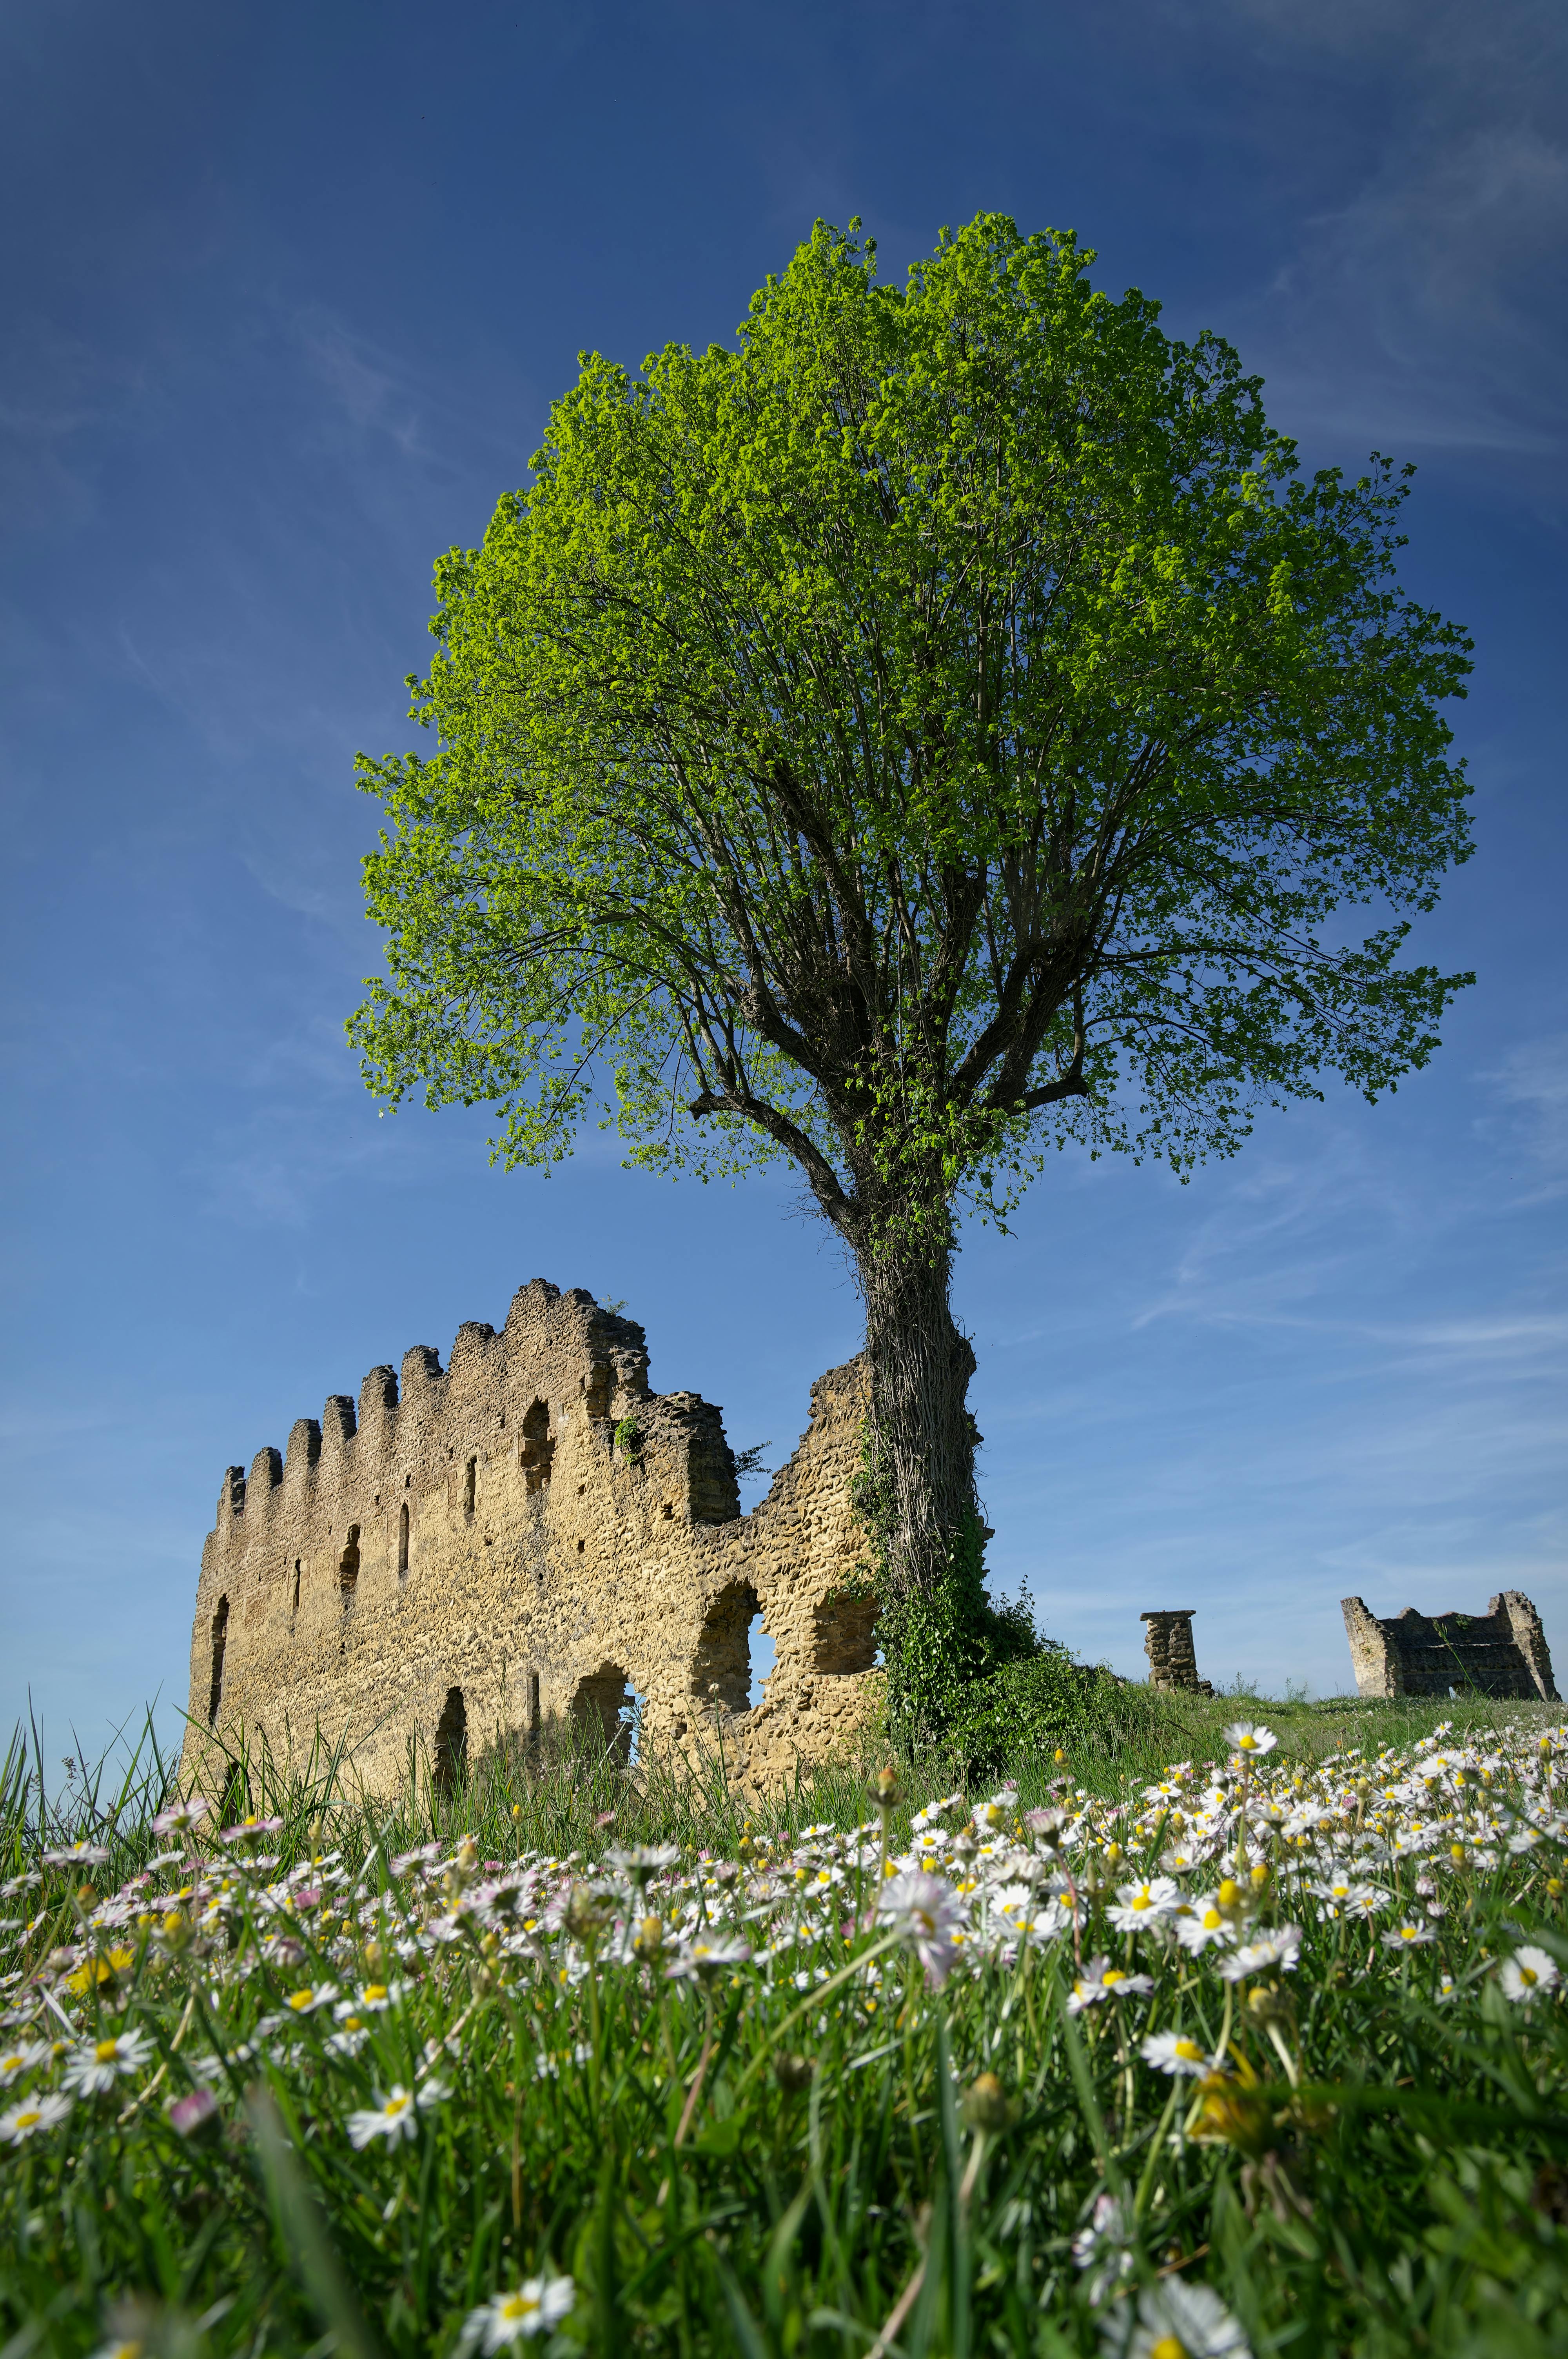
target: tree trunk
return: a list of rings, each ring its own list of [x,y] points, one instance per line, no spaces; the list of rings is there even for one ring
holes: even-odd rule
[[[884,1236],[877,1248],[858,1254],[858,1273],[865,1301],[871,1386],[869,1445],[870,1507],[881,1553],[883,1647],[890,1674],[889,1717],[905,1743],[940,1734],[965,1680],[980,1667],[983,1594],[975,1469],[976,1430],[967,1406],[968,1384],[976,1365],[972,1348],[953,1321],[949,1303],[951,1245],[889,1243]]]
[[[867,1345],[871,1381],[871,1423],[873,1456],[886,1515],[887,1578],[895,1594],[932,1586],[949,1568],[954,1542],[975,1510],[974,1428],[967,1408],[968,1384],[977,1366],[973,1350],[953,1322],[949,1304],[951,1249],[934,1253],[885,1247],[860,1262],[859,1276],[865,1300]]]

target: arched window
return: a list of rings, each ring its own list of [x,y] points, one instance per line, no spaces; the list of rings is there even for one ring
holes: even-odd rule
[[[614,1753],[622,1765],[631,1759],[633,1736],[634,1702],[623,1668],[605,1662],[597,1671],[579,1680],[571,1707],[571,1720],[590,1745]]]
[[[719,1591],[705,1615],[692,1671],[692,1692],[700,1704],[741,1712],[750,1707],[752,1684],[751,1632],[760,1611],[756,1592],[749,1582],[731,1582]]]
[[[831,1675],[857,1674],[872,1669],[877,1659],[876,1626],[880,1603],[876,1597],[841,1590],[829,1593],[814,1609],[812,1637],[812,1669]]]
[[[554,1447],[549,1432],[549,1415],[547,1403],[536,1398],[524,1418],[519,1450],[519,1463],[525,1474],[525,1487],[529,1494],[542,1490],[550,1481]]]
[[[360,1569],[360,1527],[356,1524],[351,1524],[339,1566],[339,1581],[342,1606],[346,1612],[353,1604]]]
[[[225,1594],[221,1596],[212,1618],[211,1636],[211,1677],[209,1712],[209,1724],[215,1724],[222,1701],[227,1625],[229,1617],[229,1601]]]
[[[466,1708],[461,1689],[454,1686],[448,1690],[445,1704],[437,1726],[435,1741],[435,1781],[438,1790],[447,1795],[455,1791],[466,1776],[467,1756]]]
[[[397,1569],[399,1579],[406,1578],[408,1570],[410,1517],[408,1506],[406,1501],[400,1507],[398,1529]]]

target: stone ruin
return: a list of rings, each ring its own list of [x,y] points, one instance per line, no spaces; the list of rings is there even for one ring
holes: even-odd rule
[[[1170,1609],[1142,1613],[1139,1618],[1146,1625],[1145,1647],[1151,1667],[1150,1682],[1154,1689],[1179,1689],[1212,1697],[1213,1684],[1198,1678],[1191,1625],[1195,1609]]]
[[[535,1280],[517,1292],[501,1332],[481,1322],[460,1328],[448,1368],[423,1345],[366,1375],[358,1398],[330,1397],[319,1420],[297,1420],[287,1444],[226,1471],[202,1559],[192,1633],[186,1770],[216,1792],[222,1741],[244,1736],[302,1763],[319,1731],[371,1793],[392,1792],[415,1761],[446,1779],[486,1743],[568,1721],[626,1759],[635,1721],[648,1753],[723,1753],[730,1777],[759,1790],[840,1751],[876,1708],[875,1599],[851,1497],[866,1395],[861,1361],[828,1372],[813,1386],[808,1430],[757,1508],[744,1516],[720,1411],[691,1392],[652,1393],[643,1329],[575,1290]],[[756,1705],[751,1704],[750,1633],[759,1619],[777,1656]]]
[[[1374,1616],[1358,1596],[1343,1599],[1342,1606],[1358,1693],[1363,1697],[1438,1697],[1472,1693],[1501,1698],[1559,1701],[1541,1618],[1530,1600],[1520,1593],[1508,1592],[1491,1597],[1486,1616],[1455,1613],[1426,1616],[1411,1607],[1388,1620]]]

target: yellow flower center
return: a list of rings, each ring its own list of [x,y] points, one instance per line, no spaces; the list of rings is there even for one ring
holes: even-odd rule
[[[119,2042],[114,2038],[96,2043],[94,2053],[96,2060],[103,2065],[115,2060],[118,2055]]]
[[[1174,2334],[1166,2334],[1152,2344],[1150,2350],[1150,2359],[1189,2359],[1186,2347]]]
[[[1108,1988],[1127,1979],[1125,1971],[1114,1968],[1107,1969],[1102,1978],[1104,1985]]]
[[[1527,1966],[1520,1966],[1519,1971],[1521,1980],[1527,1984],[1534,1985],[1538,1983],[1539,1977],[1536,1972]]]
[[[312,2003],[313,1993],[308,1987],[290,1995],[287,2003],[292,2009],[299,2011],[308,2007]]]
[[[1198,2044],[1188,2038],[1182,2038],[1175,2042],[1174,2053],[1181,2060],[1186,2061],[1201,2061],[1203,2052]]]
[[[36,2108],[20,2113],[16,2117],[16,2125],[18,2129],[27,2129],[37,2125],[41,2118],[41,2109]]]
[[[373,1984],[366,1987],[362,1995],[364,2004],[374,2005],[387,1998],[387,1987],[380,1984]]]

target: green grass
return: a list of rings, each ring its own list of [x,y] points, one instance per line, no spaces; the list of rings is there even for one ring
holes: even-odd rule
[[[571,2276],[571,2311],[535,2349],[759,2355],[1092,2353],[1136,2335],[1137,2305],[1173,2281],[1207,2285],[1256,2353],[1568,2354],[1568,2014],[1558,1993],[1511,2005],[1497,1969],[1525,1940],[1563,1959],[1561,1843],[1476,1864],[1487,1813],[1516,1825],[1549,1709],[1158,1698],[1130,1690],[1126,1716],[1051,1757],[1020,1760],[1003,1835],[1033,1806],[1098,1797],[1097,1840],[1073,1853],[1083,1948],[1152,1973],[1148,2001],[1066,2007],[1079,1968],[1068,1937],[973,1957],[939,1987],[869,1918],[879,1870],[805,1830],[875,1822],[865,1761],[819,1776],[761,1810],[732,1792],[717,1756],[698,1779],[520,1745],[479,1759],[460,1790],[441,1795],[417,1762],[395,1807],[372,1805],[341,1759],[237,1759],[232,1801],[280,1819],[275,1867],[205,1876],[174,1862],[115,1904],[165,1845],[150,1824],[172,1784],[149,1739],[114,1783],[100,1770],[45,1804],[38,1763],[15,1745],[0,1777],[0,1875],[42,1877],[11,1899],[7,2040],[62,2045],[20,2075],[2,2104],[59,2088],[72,2048],[139,2032],[146,2059],[52,2129],[0,2148],[0,2359],[91,2354],[125,2338],[151,2352],[396,2354],[455,2350],[468,2314],[529,2276]],[[1372,1927],[1316,1919],[1279,1829],[1249,1838],[1271,1864],[1254,1931],[1287,1916],[1304,1929],[1299,1967],[1227,1989],[1203,1960],[1108,1930],[1114,1885],[1153,1866],[1172,1831],[1136,1798],[1173,1761],[1224,1762],[1221,1730],[1236,1717],[1266,1719],[1303,1795],[1353,1791],[1346,1751],[1368,1756],[1358,1825],[1376,1816],[1379,1748],[1406,1756],[1443,1719],[1478,1766],[1452,1795],[1468,1860],[1440,1851],[1382,1872],[1390,1905]],[[825,1908],[782,1881],[780,1906],[743,1930],[759,1948],[798,1920],[810,1938],[787,1954],[683,1981],[664,1974],[684,1907],[720,1919],[760,1872],[804,1854],[844,1876]],[[683,1856],[663,1889],[663,1951],[618,1960],[612,1925],[595,1927],[591,1868],[607,1847],[672,1842]],[[545,1886],[580,1885],[575,1934],[525,1934],[470,1904],[489,1860],[557,1861]],[[1227,2056],[1228,2079],[1205,2101],[1139,2060],[1142,2035],[1178,2027]],[[365,1984],[406,1985],[351,2055],[333,2054],[334,2006],[290,2011],[289,1997],[332,1981],[342,2006]],[[449,2090],[416,2114],[412,2137],[354,2148],[347,2120],[391,2087]],[[1433,1943],[1396,1956],[1376,1936],[1423,1907],[1414,1877],[1431,1870],[1444,1910]],[[953,1787],[950,1764],[922,1764],[889,1823],[896,1852],[915,1810]],[[1119,2205],[1128,2233],[1081,2267],[1072,2252],[1103,2198]],[[266,1892],[310,1860],[321,1902],[280,1913]],[[199,2085],[214,2093],[211,2120],[183,2134],[168,2108]],[[41,1854],[85,1840],[109,1854],[101,1863],[42,1867]],[[389,1862],[425,1843],[440,1846],[426,1885]],[[1560,1734],[1553,1808],[1568,1809],[1568,1732]]]

